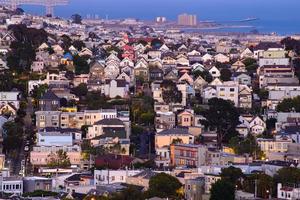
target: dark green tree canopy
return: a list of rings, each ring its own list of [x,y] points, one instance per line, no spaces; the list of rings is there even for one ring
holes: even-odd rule
[[[178,90],[176,83],[170,80],[163,80],[162,84],[161,82],[162,91],[162,95],[163,99],[167,104],[172,103],[180,103],[182,100],[182,95],[181,91]]]
[[[170,197],[175,197],[177,196],[177,192],[182,186],[182,185],[177,178],[174,177],[165,173],[159,173],[151,178],[149,182],[149,196],[152,197],[159,197],[163,198]]]
[[[228,69],[227,68],[223,68],[223,70],[222,68],[220,72],[221,74],[220,79],[223,81],[230,81],[232,76],[232,72]]]
[[[296,97],[291,99],[291,98],[284,99],[283,101],[278,104],[277,109],[278,112],[292,112],[290,111],[300,112],[300,96],[298,96]]]
[[[212,185],[211,192],[210,200],[234,200],[235,198],[235,185],[228,181],[223,179],[221,179]]]
[[[236,185],[239,179],[243,177],[243,174],[241,169],[240,168],[236,168],[232,166],[231,166],[227,168],[223,168],[221,171],[221,175],[222,179],[225,179],[235,185]]]
[[[211,130],[215,129],[217,131],[218,135],[218,143],[220,147],[222,143],[223,142],[228,142],[232,137],[237,135],[237,132],[235,130],[236,126],[240,123],[239,120],[239,115],[238,111],[234,106],[232,102],[217,98],[211,98],[208,103],[209,109],[203,112],[203,116],[207,119],[201,122],[206,126],[206,127],[211,129]]]

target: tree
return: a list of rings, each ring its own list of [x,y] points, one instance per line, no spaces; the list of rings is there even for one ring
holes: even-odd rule
[[[66,152],[62,150],[59,150],[55,153],[53,153],[49,154],[48,159],[48,163],[47,163],[49,167],[54,168],[66,168],[71,166],[70,160]]]
[[[7,153],[6,154],[12,153],[14,151],[18,151],[22,145],[23,132],[23,128],[21,122],[22,121],[18,122],[8,121],[10,122],[6,122],[3,126],[3,151]]]
[[[86,46],[84,42],[80,40],[75,40],[73,43],[73,45],[76,49],[80,51]]]
[[[281,44],[285,46],[285,50],[289,51],[292,50],[296,52],[298,55],[300,52],[300,40],[297,40],[290,37],[287,37],[281,40]]]
[[[73,61],[75,68],[75,72],[77,75],[81,74],[85,74],[89,73],[89,66],[87,62],[87,59],[78,55],[74,55],[73,60]]]
[[[263,89],[259,89],[257,93],[259,97],[261,100],[265,100],[269,98],[269,92],[267,90]]]
[[[162,95],[164,102],[168,104],[173,103],[181,103],[182,99],[182,95],[181,91],[178,90],[176,83],[170,80],[163,80],[162,84],[161,82],[162,91]]]
[[[291,98],[284,99],[284,100],[280,102],[277,106],[277,111],[280,112],[292,112],[290,111],[300,112],[300,96],[298,96],[296,97],[291,99]]]
[[[220,180],[219,180],[213,184],[210,191],[211,193],[210,200],[234,200],[235,198],[235,185],[228,181],[223,179],[222,179]]]
[[[165,173],[160,173],[150,178],[149,187],[148,193],[150,197],[159,197],[161,198],[174,197],[178,196],[178,191],[182,186],[182,185],[177,178],[174,177]]]
[[[277,119],[275,118],[270,118],[266,120],[266,127],[269,132],[272,132],[274,129],[275,131]]]
[[[79,24],[83,23],[82,22],[82,18],[81,15],[77,14],[73,14],[71,17],[72,19],[72,23]]]
[[[256,158],[260,158],[263,157],[263,153],[257,143],[256,139],[253,135],[249,134],[248,135],[246,138],[234,137],[229,141],[229,146],[234,149],[235,153],[239,155],[250,154],[248,155],[255,156]]]
[[[256,183],[257,191],[257,197],[265,198],[269,198],[268,197],[272,190],[273,180],[270,176],[263,173],[256,173],[246,176],[243,182],[243,187],[245,191],[251,193],[255,193],[255,185]]]
[[[11,73],[9,72],[5,72],[2,74],[1,72],[0,77],[0,91],[10,91],[12,90],[14,86],[13,77]]]
[[[237,110],[234,106],[232,102],[230,101],[225,100],[216,98],[211,98],[208,103],[209,109],[203,112],[203,116],[207,119],[206,120],[202,120],[202,122],[207,128],[214,129],[217,131],[217,141],[220,148],[222,146],[222,142],[228,142],[230,139],[238,134],[235,129],[236,129],[236,126],[240,123],[239,120],[239,114]]]
[[[231,166],[227,168],[223,168],[221,171],[221,175],[222,179],[225,179],[234,185],[240,185],[240,180],[243,176],[244,175],[241,170],[240,168],[236,168],[232,166]]]
[[[62,42],[61,47],[66,51],[68,51],[70,46],[71,46],[72,42],[72,40],[69,36],[64,34],[64,35],[61,36],[61,40]]]
[[[84,83],[80,83],[78,86],[73,89],[73,93],[77,96],[79,97],[86,96],[88,92],[88,89],[86,84]]]
[[[181,138],[177,138],[172,140],[172,144],[179,144],[183,143],[182,139]]]
[[[143,192],[141,191],[135,186],[130,185],[125,189],[120,192],[113,194],[110,200],[144,200],[145,198]]]
[[[32,97],[37,100],[41,98],[44,93],[45,95],[46,90],[47,92],[48,86],[47,84],[44,84],[40,85],[34,86],[32,91],[31,92],[31,97]]]
[[[200,76],[207,82],[209,83],[213,81],[213,78],[211,74],[207,71],[205,71],[195,70],[194,72],[193,70],[193,75],[195,79],[199,77]]]
[[[8,28],[16,39],[11,43],[10,47],[11,51],[7,54],[7,64],[10,69],[18,73],[21,73],[25,71],[29,71],[29,67],[31,66],[32,62],[35,58],[35,49],[43,43],[47,41],[48,37],[48,35],[46,31],[42,29],[27,28],[26,25],[22,24],[17,24],[19,25],[10,25]]]
[[[292,167],[284,167],[280,169],[276,173],[273,178],[274,182],[274,188],[276,188],[277,184],[280,183],[286,186],[289,185],[294,185],[299,184],[300,180],[300,169]]]
[[[154,124],[155,113],[152,111],[150,110],[141,114],[140,119],[143,124],[149,125]]]
[[[223,81],[230,81],[231,79],[232,74],[230,70],[226,68],[222,68],[220,73],[221,73],[220,79]]]
[[[257,61],[255,59],[251,58],[247,58],[243,60],[243,62],[247,71],[252,74],[255,73],[256,73],[256,69],[258,68]]]

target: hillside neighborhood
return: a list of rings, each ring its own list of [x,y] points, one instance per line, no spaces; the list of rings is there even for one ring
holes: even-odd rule
[[[117,20],[102,20],[82,19],[78,13],[67,19],[31,15],[1,7],[0,12],[0,193],[0,199],[14,199],[137,200],[184,199],[188,200],[279,199],[293,200],[300,199],[300,56],[300,35],[280,36],[274,34],[259,34],[191,33],[169,28],[162,31],[142,22],[131,19]]]

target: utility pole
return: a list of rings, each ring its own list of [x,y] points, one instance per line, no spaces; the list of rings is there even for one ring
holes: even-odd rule
[[[257,195],[257,179],[255,179],[255,191],[254,196],[256,199]]]

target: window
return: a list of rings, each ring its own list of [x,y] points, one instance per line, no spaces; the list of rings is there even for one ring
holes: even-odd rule
[[[191,185],[187,185],[187,189],[190,190],[191,190]]]
[[[230,88],[230,92],[234,92],[235,90],[235,88]]]

